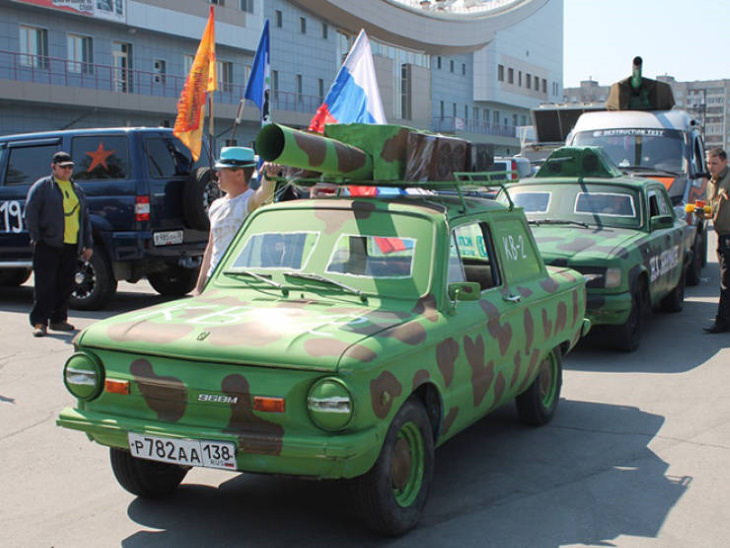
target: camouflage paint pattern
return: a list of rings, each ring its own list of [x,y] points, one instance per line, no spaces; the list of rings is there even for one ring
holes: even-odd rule
[[[495,201],[467,197],[467,207],[451,196],[392,200],[335,198],[284,202],[256,210],[246,222],[201,295],[118,315],[92,324],[75,340],[78,350],[96,355],[104,367],[106,378],[130,381],[130,394],[103,392],[95,399],[62,411],[59,425],[81,430],[103,445],[126,447],[128,431],[169,437],[231,441],[236,444],[238,470],[335,478],[360,476],[374,464],[390,422],[406,399],[427,389],[437,395],[438,405],[435,428],[439,445],[493,409],[522,393],[536,377],[540,363],[556,346],[567,352],[577,341],[584,327],[585,282],[579,274],[566,268],[544,266],[520,209],[511,211]],[[285,285],[288,292],[257,279],[231,273],[250,239],[277,231],[299,231],[311,235],[313,246],[306,269],[363,291],[364,298],[335,286],[284,277],[282,269],[267,271],[273,281]],[[499,285],[482,290],[475,300],[451,301],[448,296],[447,271],[450,232],[454,227],[478,221],[493,229],[494,246],[491,258],[504,274]],[[325,271],[334,245],[351,234],[415,240],[412,275],[400,278],[343,275]],[[352,394],[353,416],[340,432],[322,431],[310,418],[307,407],[308,390],[323,377],[337,378]],[[283,398],[284,412],[265,412],[254,409],[255,397]],[[525,244],[516,256],[508,237]],[[522,264],[529,255],[532,267]]]

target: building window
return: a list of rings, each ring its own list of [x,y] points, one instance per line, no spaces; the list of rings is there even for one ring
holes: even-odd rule
[[[466,75],[466,64],[464,63],[462,63],[462,75]]]
[[[411,78],[411,70],[409,64],[401,64],[401,118],[407,120],[412,120],[411,99],[411,87],[412,83]]]
[[[216,61],[216,68],[218,83],[218,90],[222,92],[231,92],[233,85],[233,63],[225,61]]]
[[[67,46],[68,72],[89,74],[93,74],[93,56],[92,41],[91,37],[69,34],[67,37]]]
[[[279,74],[278,70],[271,70],[271,90],[275,97],[278,97],[279,83]]]
[[[225,4],[225,0],[210,0],[210,3],[215,5],[224,6]]]
[[[531,89],[532,85],[532,78],[530,74],[526,74],[526,87],[528,90]]]
[[[457,115],[457,105],[458,104],[454,103],[452,105],[452,116],[455,118]]]
[[[464,118],[467,119],[468,119],[468,105],[464,105]]]
[[[454,71],[454,60],[450,60],[450,72],[453,73]]]
[[[521,87],[522,87],[522,71],[518,71],[518,86]]]
[[[324,39],[328,39],[328,27],[327,23],[322,22],[322,38]]]
[[[503,82],[504,80],[504,65],[500,65],[502,64],[498,65],[498,81]]]
[[[437,58],[437,69],[441,69],[442,67],[442,59],[439,55]]]
[[[21,25],[19,28],[20,34],[20,52],[25,55],[20,55],[20,64],[29,67],[46,69],[49,67],[48,52],[48,37],[47,30],[39,28]]]
[[[241,11],[242,11],[253,14],[254,12],[254,0],[240,0],[240,7]]]
[[[166,61],[161,59],[154,59],[153,64],[154,77],[153,79],[155,83],[164,84],[166,83]]]
[[[306,18],[302,17],[300,17],[300,31],[302,34],[306,34]]]
[[[190,54],[184,54],[183,57],[183,74],[188,75],[190,72],[194,60],[194,56]]]
[[[473,117],[475,121],[478,121],[479,119],[479,108],[477,107],[473,107]]]
[[[542,93],[547,94],[547,83],[546,79],[543,78],[542,81]]]
[[[131,43],[121,42],[112,42],[113,73],[114,90],[121,92],[132,92],[134,87],[132,67],[133,69],[133,49]]]
[[[440,103],[440,117],[443,119],[445,116],[445,105],[443,100],[441,100]]]
[[[319,80],[318,78],[318,91],[319,101],[321,104],[324,100],[324,80],[320,78]]]
[[[498,126],[500,123],[500,112],[498,111],[494,111],[493,114],[493,121],[494,125]]]
[[[278,10],[275,10],[275,23],[276,27],[281,28],[283,25],[283,15],[282,11]]]
[[[513,126],[517,126],[518,122],[518,118],[517,114],[513,114],[512,116],[512,120]]]
[[[508,83],[510,84],[514,84],[514,69],[512,68],[508,68]]]
[[[538,76],[534,76],[534,89],[535,91],[539,91],[540,85],[540,79]]]
[[[488,123],[489,121],[490,113],[490,109],[485,109],[483,115],[483,120]]]
[[[297,99],[298,102],[302,102],[303,86],[303,78],[301,74],[296,74],[295,77],[295,83],[296,87]]]

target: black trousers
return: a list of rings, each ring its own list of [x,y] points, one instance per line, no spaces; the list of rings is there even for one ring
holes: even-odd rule
[[[720,296],[716,321],[718,323],[730,325],[730,233],[723,235],[718,235],[718,246],[717,253],[720,270]]]
[[[34,326],[38,324],[47,325],[48,322],[57,323],[67,320],[68,301],[73,287],[73,280],[77,264],[78,253],[76,244],[65,244],[60,248],[51,247],[42,242],[38,242],[34,249],[33,261],[34,279],[34,303],[30,316],[30,323]]]

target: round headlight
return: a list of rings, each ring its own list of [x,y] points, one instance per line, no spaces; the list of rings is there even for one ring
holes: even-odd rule
[[[68,390],[76,397],[83,400],[91,400],[98,396],[103,386],[104,378],[103,368],[99,360],[95,356],[81,352],[77,352],[68,359],[64,367],[64,382]]]
[[[344,383],[337,378],[325,378],[316,382],[310,390],[307,400],[307,405],[311,419],[316,425],[324,430],[333,431],[340,430],[347,426],[352,417],[353,411],[352,396]]]

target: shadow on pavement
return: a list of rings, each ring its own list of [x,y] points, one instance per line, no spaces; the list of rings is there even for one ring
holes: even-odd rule
[[[155,502],[137,499],[128,506],[129,517],[145,529],[123,540],[124,547],[177,546],[319,546],[325,543],[338,546],[493,546],[525,546],[545,548],[574,543],[610,544],[610,540],[622,535],[655,538],[668,513],[687,488],[690,479],[666,477],[667,464],[646,447],[663,423],[663,418],[629,407],[563,400],[553,423],[542,429],[528,428],[519,423],[512,406],[506,406],[455,437],[436,452],[436,471],[426,512],[418,528],[400,539],[382,540],[366,531],[353,513],[344,484],[240,474],[218,486],[184,485],[169,500]]]

